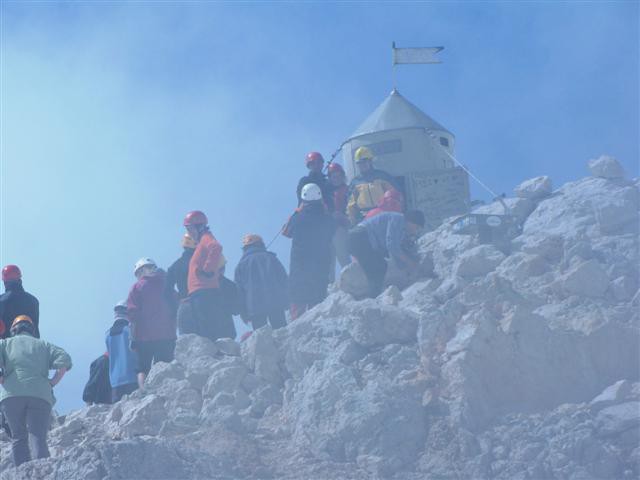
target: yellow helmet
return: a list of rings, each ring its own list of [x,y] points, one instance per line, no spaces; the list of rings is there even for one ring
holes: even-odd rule
[[[195,249],[197,246],[197,244],[193,238],[188,234],[184,234],[183,238],[182,239],[182,245],[184,248]]]
[[[244,248],[245,247],[258,243],[264,243],[264,242],[261,236],[256,234],[248,234],[243,237],[242,243]]]
[[[358,162],[366,160],[373,160],[374,156],[371,150],[364,146],[360,146],[362,147],[357,148],[354,155],[355,161]]]
[[[33,322],[32,320],[29,316],[25,315],[18,315],[13,321],[11,325],[12,330],[18,323],[25,322],[32,324],[33,326]]]

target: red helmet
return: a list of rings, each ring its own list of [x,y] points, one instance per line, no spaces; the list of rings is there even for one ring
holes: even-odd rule
[[[338,172],[344,175],[345,173],[344,169],[343,168],[340,164],[334,163],[330,163],[328,167],[328,172],[329,174]]]
[[[8,281],[17,280],[21,279],[22,275],[20,270],[18,266],[14,265],[6,265],[2,270],[2,281],[6,282]]]
[[[313,162],[318,161],[324,162],[324,158],[323,157],[319,152],[311,152],[306,155],[305,162],[305,164],[308,165]]]
[[[195,225],[204,225],[208,224],[208,220],[206,215],[201,211],[191,211],[185,216],[183,224],[184,226]]]

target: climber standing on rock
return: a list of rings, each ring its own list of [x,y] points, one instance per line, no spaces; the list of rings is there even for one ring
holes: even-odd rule
[[[336,227],[336,223],[334,219],[328,212],[322,200],[322,193],[318,185],[312,183],[304,186],[301,192],[302,205],[291,217],[283,231],[283,235],[292,239],[289,286],[291,305],[290,311],[292,319],[297,319],[300,315],[326,298],[329,281],[329,271],[331,263],[331,246]]]
[[[242,305],[241,316],[245,323],[250,323],[254,330],[266,325],[268,321],[273,329],[280,328],[286,326],[285,313],[288,303],[288,283],[287,274],[284,267],[275,254],[267,250],[262,237],[255,234],[246,234],[243,239],[243,255],[236,268],[234,278],[239,291]]]
[[[225,262],[222,252],[222,247],[210,231],[206,215],[201,211],[192,211],[186,215],[183,223],[190,237],[196,242],[197,246],[189,263],[188,282],[189,302],[193,317],[193,329],[190,333],[195,333],[213,340],[226,337],[234,338],[235,334],[235,328],[232,321],[221,311],[224,307],[220,289],[220,274]]]
[[[137,377],[137,367],[139,364],[138,354],[130,349],[131,336],[127,306],[127,302],[118,302],[114,308],[114,322],[110,329],[106,332],[105,342],[107,347],[108,357],[108,376],[111,389],[111,402],[116,403],[125,395],[133,392],[138,388]]]
[[[12,454],[16,467],[34,458],[44,458],[49,457],[47,438],[52,406],[55,400],[52,390],[72,366],[71,357],[61,348],[35,337],[35,326],[31,318],[25,315],[20,315],[12,323],[10,330],[11,338],[0,340],[0,368],[2,372],[0,379],[0,406],[11,430]],[[56,369],[55,375],[49,380],[49,372]],[[30,452],[29,444],[30,436],[32,440]]]
[[[178,300],[177,311],[176,311],[178,327],[181,334],[191,333],[195,333],[194,319],[190,302],[188,296],[188,281],[189,265],[198,243],[186,232],[182,239],[183,254],[168,268],[167,275],[167,280],[168,296],[175,296]]]
[[[169,362],[173,361],[176,339],[176,322],[172,307],[172,299],[167,298],[166,275],[164,271],[158,268],[155,262],[149,258],[142,258],[135,264],[134,271],[137,281],[131,289],[127,301],[127,310],[132,330],[132,350],[136,351],[139,359],[138,372],[138,383],[141,389],[153,362]]]
[[[18,266],[14,265],[6,265],[2,270],[2,279],[5,289],[5,293],[0,296],[0,339],[10,337],[10,327],[15,318],[21,315],[26,315],[31,318],[34,326],[34,337],[40,338],[39,327],[39,303],[36,297],[25,291],[22,284],[22,273]]]
[[[384,212],[362,222],[349,232],[349,250],[352,256],[358,261],[366,275],[369,285],[369,296],[373,298],[382,293],[387,266],[386,258],[392,258],[400,268],[413,272],[418,271],[418,264],[415,258],[412,258],[409,247],[418,233],[425,226],[425,217],[421,211],[415,210],[404,214],[393,212]]]

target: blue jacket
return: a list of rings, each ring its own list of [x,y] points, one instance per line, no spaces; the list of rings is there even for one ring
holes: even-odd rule
[[[109,355],[109,377],[111,386],[116,387],[137,382],[137,374],[138,360],[137,353],[130,349],[130,344],[131,334],[128,320],[123,317],[116,317],[114,324],[106,333],[106,344]]]
[[[235,270],[234,279],[238,289],[243,307],[241,312],[244,318],[257,315],[262,315],[279,310],[285,310],[288,305],[287,282],[287,275],[283,266],[274,253],[267,251],[263,245],[253,245],[247,247]]]

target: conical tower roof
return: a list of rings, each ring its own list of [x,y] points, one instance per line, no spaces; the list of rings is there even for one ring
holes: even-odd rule
[[[424,128],[451,133],[402,96],[395,88],[391,93],[369,116],[350,137],[351,138],[382,131],[395,130],[411,128]]]

